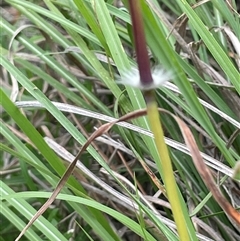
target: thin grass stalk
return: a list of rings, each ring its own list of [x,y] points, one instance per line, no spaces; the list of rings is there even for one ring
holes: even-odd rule
[[[157,104],[153,90],[149,90],[149,86],[154,87],[154,81],[152,75],[151,76],[150,64],[147,52],[145,36],[144,35],[143,20],[141,14],[141,8],[140,1],[129,0],[129,5],[133,28],[133,32],[138,65],[139,71],[139,79],[141,88],[144,90],[144,85],[148,90],[143,92],[144,94],[147,106],[147,114],[154,137],[159,156],[162,163],[163,178],[167,193],[169,201],[171,205],[172,210],[174,219],[176,223],[177,229],[181,241],[190,241],[190,238],[186,224],[184,221],[185,220],[184,215],[181,208],[181,205],[176,183],[173,172],[173,170],[169,154],[168,149],[164,140],[164,136]]]

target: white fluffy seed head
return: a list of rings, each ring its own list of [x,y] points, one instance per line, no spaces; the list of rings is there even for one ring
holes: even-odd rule
[[[157,67],[155,67],[152,72],[153,83],[147,86],[142,84],[140,80],[139,70],[137,68],[133,68],[130,70],[126,72],[120,77],[117,79],[116,83],[119,84],[126,85],[141,89],[142,90],[146,90],[155,89],[161,86],[162,86],[173,77],[173,73],[171,71],[167,71],[161,68]]]

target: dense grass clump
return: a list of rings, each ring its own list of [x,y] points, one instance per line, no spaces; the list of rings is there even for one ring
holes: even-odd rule
[[[91,1],[87,0],[38,1],[9,0],[1,2],[1,60],[1,76],[0,100],[1,104],[0,215],[0,240],[8,241],[17,240],[22,230],[25,234],[20,240],[72,240],[76,241],[89,240],[125,241],[130,240],[184,240],[180,230],[185,230],[189,240],[240,240],[239,223],[240,191],[239,172],[235,165],[240,159],[240,41],[240,19],[238,1],[191,1],[179,0],[175,1],[139,0],[139,14],[143,19],[143,35],[138,35],[140,26],[137,20],[133,29],[135,8],[129,12],[132,1],[104,0]],[[152,88],[152,79],[161,84]],[[176,217],[181,217],[182,223],[180,229]],[[170,175],[175,178],[168,188]],[[145,56],[140,53],[147,47]],[[165,163],[172,164],[169,170]],[[174,193],[176,201],[170,197]],[[141,40],[146,37],[146,44]],[[143,83],[149,77],[149,82]],[[32,218],[30,225],[26,226]]]

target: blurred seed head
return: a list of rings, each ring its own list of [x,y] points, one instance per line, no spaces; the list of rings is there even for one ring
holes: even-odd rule
[[[130,70],[126,72],[120,77],[119,76],[116,82],[116,83],[133,87],[143,90],[148,90],[155,89],[161,86],[162,86],[174,76],[172,71],[167,71],[164,69],[160,67],[155,67],[152,71],[152,76],[153,82],[152,82],[148,85],[144,84],[143,86],[144,81],[141,81],[141,80],[138,68],[133,68]]]

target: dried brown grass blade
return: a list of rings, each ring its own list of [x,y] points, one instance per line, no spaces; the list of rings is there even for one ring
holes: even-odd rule
[[[197,145],[193,136],[188,126],[179,118],[170,113],[167,114],[169,114],[175,119],[179,126],[185,141],[189,149],[195,166],[202,178],[205,184],[211,192],[213,196],[215,199],[225,212],[229,219],[235,227],[240,227],[240,212],[239,212],[232,207],[232,206],[228,201],[222,194],[220,190],[216,184],[210,171],[210,170],[204,162]]]
[[[240,227],[240,212],[239,212],[232,207],[232,206],[228,201],[222,194],[220,190],[216,184],[210,171],[210,170],[205,163],[201,155],[197,145],[193,136],[189,128],[181,119],[169,112],[163,109],[159,108],[158,110],[167,114],[171,115],[179,125],[181,131],[187,146],[188,147],[192,157],[195,166],[202,178],[205,184],[211,192],[213,196],[215,199],[225,212],[229,219],[235,227]],[[131,113],[133,118],[135,118],[139,116],[146,115],[146,110],[144,109]],[[125,117],[126,118],[129,119],[130,115],[120,117],[119,121],[126,121]]]
[[[101,135],[106,132],[111,128],[114,123],[112,125],[109,123],[108,123],[104,125],[92,134],[87,141],[82,147],[79,152],[76,156],[72,163],[69,165],[64,174],[57,185],[57,186],[50,197],[49,198],[44,204],[36,213],[31,219],[15,240],[15,241],[19,241],[26,231],[34,222],[38,217],[42,215],[53,202],[64,186],[68,179],[72,173],[75,167],[78,160],[81,155],[87,148],[95,138]]]
[[[130,113],[129,113],[117,120],[110,123],[107,123],[103,125],[90,136],[86,142],[82,147],[71,164],[68,167],[62,177],[59,181],[55,189],[52,194],[49,198],[30,220],[26,226],[24,228],[19,235],[15,240],[15,241],[19,241],[26,231],[34,222],[38,217],[42,215],[53,202],[64,186],[68,179],[72,173],[80,156],[84,152],[94,139],[100,136],[109,130],[112,126],[118,122],[123,121],[127,121],[127,120],[139,117],[142,113],[140,110],[140,114],[139,116],[139,111],[135,111]],[[146,114],[146,109],[144,113]]]
[[[214,181],[210,171],[204,161],[202,157],[192,134],[188,127],[181,119],[167,111],[158,107],[158,110],[165,113],[171,115],[175,119],[179,126],[185,141],[192,155],[192,159],[198,171],[206,185],[211,192],[213,196],[226,213],[229,218],[234,224],[234,226],[240,226],[240,213],[236,211],[222,194]],[[15,241],[19,241],[26,231],[34,222],[38,217],[42,215],[55,199],[62,189],[75,168],[77,162],[83,152],[84,152],[94,139],[100,136],[105,133],[115,124],[122,121],[126,121],[134,119],[143,116],[147,114],[147,109],[141,109],[127,114],[121,117],[117,120],[103,125],[90,136],[86,142],[82,147],[71,164],[70,164],[62,177],[57,185],[56,189],[45,203],[37,212],[28,223],[15,240]],[[151,178],[152,174],[148,172]]]

